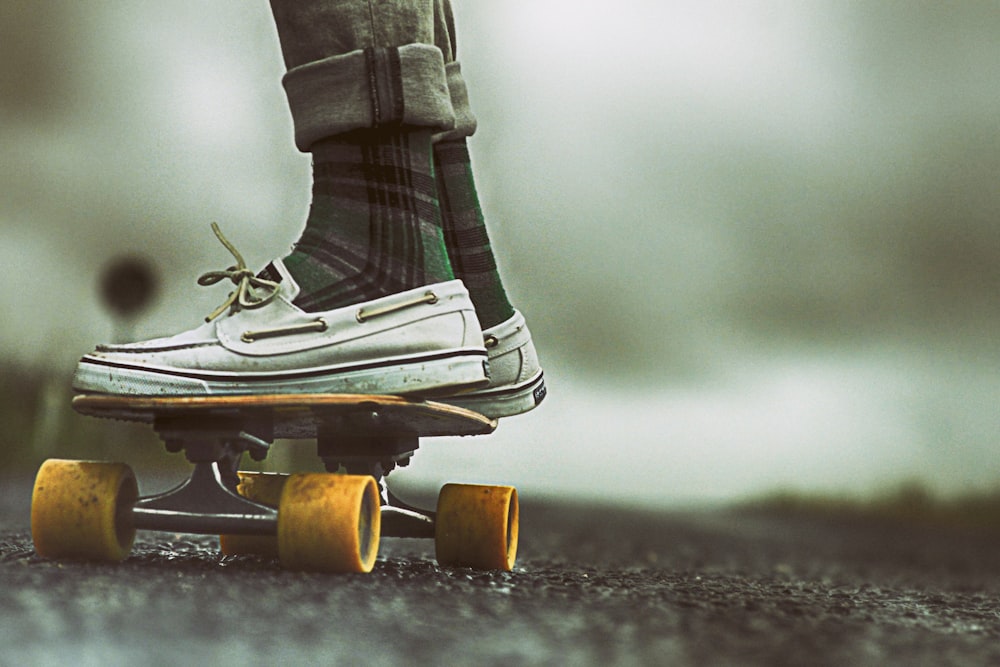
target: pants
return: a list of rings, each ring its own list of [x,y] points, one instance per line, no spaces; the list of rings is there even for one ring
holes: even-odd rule
[[[456,55],[455,29],[450,0],[270,0],[287,71],[283,81],[293,119],[296,145],[303,152],[320,139],[359,129],[413,126],[433,129],[436,141],[460,139],[473,135],[477,123],[470,109],[466,87]]]

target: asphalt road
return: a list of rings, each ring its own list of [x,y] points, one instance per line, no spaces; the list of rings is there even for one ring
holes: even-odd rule
[[[378,665],[1000,665],[1000,534],[900,522],[794,516],[728,511],[650,512],[539,502],[522,496],[521,558],[512,574],[437,568],[430,543],[408,540],[387,541],[372,575],[335,576],[287,572],[265,559],[219,557],[210,538],[141,532],[133,556],[119,566],[44,561],[33,554],[26,510],[30,481],[0,479],[0,665],[344,664]]]

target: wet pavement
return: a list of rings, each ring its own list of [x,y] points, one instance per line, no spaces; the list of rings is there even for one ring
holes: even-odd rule
[[[726,511],[655,512],[522,500],[521,550],[513,573],[437,568],[431,543],[410,540],[385,540],[378,565],[370,575],[323,575],[282,571],[275,562],[251,557],[221,558],[211,538],[140,532],[133,555],[121,565],[58,563],[37,558],[31,548],[27,512],[30,482],[0,480],[0,665],[234,664],[483,665],[1000,665],[1000,533],[895,521]]]

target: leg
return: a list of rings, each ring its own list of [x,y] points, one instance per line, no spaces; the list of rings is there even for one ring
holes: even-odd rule
[[[462,280],[469,292],[484,332],[492,374],[490,387],[457,398],[449,402],[495,417],[511,416],[531,410],[545,398],[546,390],[537,354],[523,316],[512,307],[503,286],[476,188],[467,141],[478,125],[470,107],[468,91],[459,63],[455,58],[457,52],[455,27],[449,0],[443,0],[442,19],[436,24],[448,33],[438,36],[438,43],[447,43],[451,50],[444,50],[448,88],[456,119],[455,127],[434,136],[434,165],[447,253],[456,277]]]
[[[467,394],[454,402],[497,418],[533,409],[547,394],[538,358],[523,316],[512,308],[502,284],[477,193],[466,139],[474,133],[477,125],[457,56],[457,38],[450,0],[405,0],[393,2],[368,2],[271,0],[288,72],[284,81],[295,123],[297,145],[305,151],[317,138],[344,131],[393,125],[433,128],[434,201],[438,203],[446,262],[468,291],[487,342],[492,378],[484,393]],[[308,225],[294,255],[285,261],[304,278],[310,269],[319,275],[311,284],[328,284],[310,297],[315,301],[327,294],[347,298],[365,290],[347,289],[348,280],[323,280],[334,272],[332,261],[344,253],[344,229]]]
[[[486,385],[487,394],[465,393],[462,404],[498,418],[533,408],[545,394],[541,370],[524,321],[506,300],[483,223],[464,141],[476,128],[455,54],[454,24],[448,0],[304,0],[271,1],[287,71],[284,79],[298,147],[314,156],[313,202],[303,233],[291,254],[273,262],[255,277],[232,246],[219,235],[238,261],[235,268],[202,276],[206,284],[230,278],[239,288],[210,318],[213,323],[173,337],[120,346],[102,346],[82,359],[73,382],[77,391],[119,394],[247,394],[298,392],[450,394]],[[460,268],[469,289],[453,279],[452,261]],[[482,360],[488,357],[493,377],[487,378]],[[448,204],[443,222],[439,191]],[[478,321],[490,323],[484,333]]]
[[[454,128],[455,120],[444,62],[452,48],[441,0],[408,0],[404,2],[308,1],[272,0],[272,8],[288,71],[284,79],[299,149],[313,154],[314,170],[313,202],[304,232],[284,263],[301,290],[295,303],[309,312],[351,304],[454,278],[444,244],[433,168],[431,135]]]

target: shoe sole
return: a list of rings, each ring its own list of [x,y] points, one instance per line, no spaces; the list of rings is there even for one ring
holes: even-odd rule
[[[373,394],[411,394],[480,387],[487,383],[486,354],[476,350],[455,350],[415,357],[397,358],[364,364],[250,374],[236,372],[198,371],[165,367],[140,366],[88,356],[81,359],[73,380],[73,387],[76,392],[147,396],[250,395],[304,393]]]
[[[463,395],[437,399],[441,402],[474,411],[494,419],[525,413],[535,408],[543,401],[547,394],[543,373],[539,371],[537,375],[523,383],[490,389],[477,390]]]

